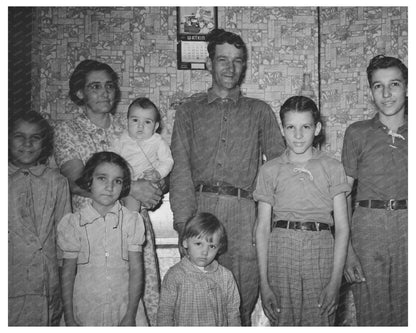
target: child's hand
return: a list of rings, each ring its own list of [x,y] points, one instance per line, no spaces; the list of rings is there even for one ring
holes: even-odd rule
[[[264,312],[267,317],[273,324],[277,324],[278,322],[278,313],[280,313],[280,309],[278,304],[278,300],[276,296],[272,290],[269,286],[270,285],[261,285],[260,291],[261,295],[262,305]]]
[[[360,262],[357,256],[352,248],[350,248],[348,252],[346,261],[344,269],[344,275],[348,283],[360,283],[365,281],[365,279],[361,266]]]
[[[143,178],[147,180],[153,181],[157,181],[161,179],[161,175],[160,174],[157,170],[153,169],[149,169],[151,170],[145,170],[143,173]]]
[[[320,312],[322,316],[322,314],[326,313],[327,315],[331,315],[337,309],[339,297],[339,293],[340,283],[335,283],[331,281],[330,281],[322,291],[319,298],[318,303],[318,307],[322,308]]]
[[[135,316],[129,315],[126,314],[121,321],[119,326],[136,326]]]

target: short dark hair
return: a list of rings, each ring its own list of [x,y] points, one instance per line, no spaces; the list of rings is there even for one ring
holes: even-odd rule
[[[54,133],[53,129],[47,120],[39,113],[35,111],[20,111],[15,113],[10,117],[9,122],[9,161],[11,157],[10,148],[11,140],[13,136],[13,132],[19,121],[24,121],[38,126],[41,132],[42,140],[42,149],[38,161],[41,164],[46,164],[48,158],[52,155],[53,151]]]
[[[407,66],[403,64],[404,63],[397,58],[383,55],[377,55],[371,59],[366,71],[367,71],[367,76],[370,88],[372,84],[372,78],[373,72],[379,69],[384,69],[393,67],[397,67],[402,73],[406,86],[408,85],[408,70]]]
[[[122,189],[120,194],[120,198],[124,197],[128,195],[130,191],[131,177],[131,173],[128,164],[124,158],[117,154],[112,152],[104,151],[95,153],[88,159],[80,177],[76,180],[76,184],[82,189],[90,191],[92,183],[93,178],[93,174],[98,165],[105,163],[109,163],[117,165],[122,169],[123,173],[123,182]]]
[[[93,71],[106,71],[110,75],[112,82],[116,85],[115,95],[114,106],[120,101],[121,93],[118,83],[118,75],[108,64],[97,61],[92,59],[88,59],[79,63],[74,70],[70,78],[69,83],[69,97],[75,104],[80,106],[84,105],[84,101],[77,96],[77,92],[85,88],[86,82],[86,78],[89,73]]]
[[[227,236],[225,228],[215,215],[205,212],[200,212],[195,215],[187,221],[182,232],[179,244],[182,248],[182,242],[187,239],[194,237],[201,238],[205,238],[209,241],[211,241],[214,234],[218,233],[219,239],[219,248],[217,256],[222,254],[227,251]]]
[[[289,112],[311,112],[315,126],[319,122],[322,126],[320,133],[316,136],[315,136],[313,145],[315,146],[323,143],[324,139],[323,128],[323,121],[322,123],[320,112],[315,102],[311,99],[305,96],[292,96],[286,100],[283,104],[280,109],[279,115],[283,126],[284,124],[285,114]]]
[[[129,105],[127,115],[128,119],[130,115],[130,111],[132,107],[139,107],[145,109],[153,109],[155,114],[155,121],[159,123],[160,125],[161,119],[161,115],[158,109],[154,103],[148,98],[144,97],[141,97],[137,98]]]
[[[234,46],[238,49],[243,49],[243,63],[244,61],[243,71],[239,83],[240,84],[244,79],[247,67],[248,55],[248,51],[246,45],[240,36],[234,33],[220,29],[216,28],[209,32],[205,40],[208,42],[207,51],[208,49],[209,58],[214,61],[216,49],[216,45],[221,45],[226,43],[230,44]]]

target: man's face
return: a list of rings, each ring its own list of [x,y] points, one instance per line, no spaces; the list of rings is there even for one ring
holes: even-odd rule
[[[386,117],[394,116],[400,113],[404,113],[407,91],[407,86],[402,73],[398,67],[390,67],[388,68],[375,70],[372,75],[372,83],[370,88],[374,102],[381,116]]]
[[[243,57],[243,49],[238,49],[233,45],[226,43],[220,45],[216,45],[216,50],[214,60],[209,59],[207,62],[207,67],[210,71],[212,75],[214,91],[220,96],[225,97],[228,95],[229,91],[237,86],[245,68],[245,63]]]

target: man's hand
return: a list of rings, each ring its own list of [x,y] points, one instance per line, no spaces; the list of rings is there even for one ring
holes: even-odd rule
[[[355,252],[350,245],[348,252],[346,261],[344,269],[344,275],[348,283],[360,283],[365,281],[364,273],[363,273],[361,265],[358,257],[355,253]]]
[[[142,179],[132,182],[131,186],[130,195],[134,197],[134,198],[142,203],[145,207],[149,208],[153,207],[157,205],[161,199],[162,195],[162,191],[157,187],[150,181]]]

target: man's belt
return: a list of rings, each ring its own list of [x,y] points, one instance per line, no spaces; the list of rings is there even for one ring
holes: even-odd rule
[[[309,231],[316,231],[331,230],[331,226],[330,225],[326,223],[316,222],[300,222],[294,221],[280,220],[276,220],[278,221],[273,221],[272,226],[272,228],[277,228],[275,227],[281,228],[298,230]]]
[[[390,210],[407,209],[407,199],[399,200],[389,199],[391,200],[365,200],[357,201],[356,205],[359,206],[368,208],[383,209]]]
[[[218,195],[226,195],[235,196],[248,199],[252,199],[253,197],[251,192],[238,188],[231,186],[226,185],[218,186],[209,185],[203,184],[201,184],[196,186],[196,191],[203,192],[214,193]]]

